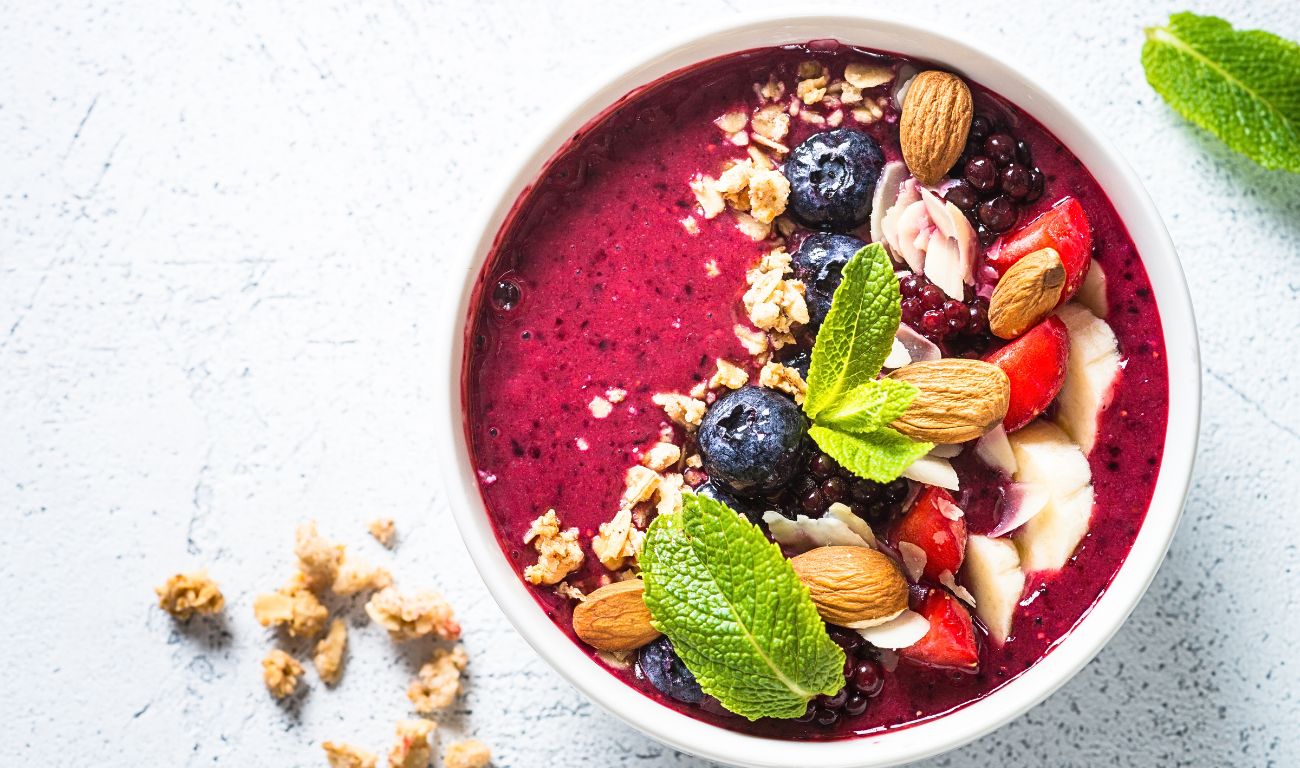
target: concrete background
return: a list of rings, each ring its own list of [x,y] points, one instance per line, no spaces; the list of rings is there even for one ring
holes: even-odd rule
[[[0,1],[0,595],[0,763],[8,765],[323,765],[317,742],[331,737],[385,749],[406,703],[402,690],[427,648],[398,653],[376,627],[356,623],[345,679],[334,692],[319,686],[282,707],[261,689],[259,660],[273,639],[252,620],[251,598],[288,575],[292,527],[305,518],[394,568],[403,583],[440,586],[459,608],[473,660],[471,689],[445,730],[480,735],[496,749],[499,765],[699,766],[602,714],[533,656],[487,597],[447,516],[433,466],[431,345],[446,329],[429,319],[448,262],[461,258],[472,236],[461,224],[486,201],[506,155],[611,62],[715,15],[741,17],[772,2],[609,3],[280,2],[149,3]],[[1168,562],[1132,619],[1096,661],[1051,700],[1001,731],[930,765],[1295,765],[1300,763],[1300,599],[1294,490],[1300,444],[1297,332],[1300,285],[1300,177],[1264,172],[1181,121],[1145,85],[1138,61],[1142,27],[1184,6],[1112,1],[1057,7],[1036,3],[913,3],[917,19],[971,33],[1043,78],[1106,129],[1150,189],[1182,253],[1200,322],[1205,363],[1205,408],[1197,480]],[[206,563],[229,595],[225,621],[179,627],[153,605],[152,587],[174,570]],[[1300,39],[1300,14],[1285,0],[1195,4],[1244,24]],[[366,536],[363,523],[378,513],[397,517],[402,544],[391,557]]]

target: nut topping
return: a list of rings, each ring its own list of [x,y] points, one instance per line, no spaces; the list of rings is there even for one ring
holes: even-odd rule
[[[829,623],[851,627],[871,626],[894,617],[908,607],[908,586],[903,574],[891,558],[873,549],[853,546],[828,546],[814,549],[792,558],[790,563],[801,582],[807,587],[821,617]]]
[[[963,151],[973,117],[973,101],[968,87],[960,78],[950,73],[932,70],[919,73],[908,87],[899,124],[899,138],[904,160],[914,176],[927,186],[934,186],[946,175]]]
[[[1051,248],[1043,248],[1024,257],[1011,266],[998,282],[990,299],[988,314],[991,331],[1001,339],[1014,339],[1045,317],[1058,303],[1065,283],[1066,271],[1057,251]]]
[[[903,416],[892,423],[892,427],[914,439],[943,444],[962,443],[979,437],[1002,422],[1009,404],[1010,386],[1006,374],[998,367],[983,361],[958,358],[945,358],[937,360],[913,363],[895,371],[889,377],[913,384],[919,391]]]
[[[601,587],[590,594],[573,610],[573,629],[579,638],[596,649],[606,651],[625,651],[637,649],[658,637],[661,633],[651,625],[651,616],[643,601],[644,583],[639,579],[630,579]]]

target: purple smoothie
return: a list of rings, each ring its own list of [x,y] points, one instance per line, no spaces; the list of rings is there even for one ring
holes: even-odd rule
[[[658,437],[665,415],[649,398],[657,392],[684,392],[714,372],[714,359],[750,360],[731,329],[743,322],[744,273],[768,250],[719,218],[690,235],[680,222],[697,206],[687,183],[698,172],[715,172],[726,158],[743,158],[746,150],[727,141],[711,121],[730,109],[753,107],[755,84],[774,72],[789,85],[798,62],[814,57],[839,72],[847,61],[877,54],[821,42],[815,45],[755,50],[724,57],[685,70],[629,95],[574,136],[519,198],[480,275],[467,330],[465,426],[484,501],[504,552],[518,573],[536,560],[521,538],[532,520],[549,508],[556,508],[565,527],[578,527],[584,544],[616,510],[625,472]],[[1090,457],[1096,504],[1089,532],[1067,567],[1054,574],[1031,574],[1007,645],[995,649],[982,639],[978,674],[938,672],[900,662],[864,714],[830,727],[767,719],[753,722],[679,703],[662,695],[633,669],[609,670],[639,691],[689,716],[735,730],[785,739],[829,739],[900,727],[941,715],[992,692],[1050,652],[1100,597],[1128,553],[1148,507],[1160,465],[1167,414],[1167,376],[1160,322],[1147,275],[1120,217],[1088,170],[1042,126],[999,97],[971,82],[977,113],[995,115],[1029,143],[1046,180],[1044,195],[1019,216],[1022,224],[1068,193],[1081,202],[1093,227],[1094,259],[1106,269],[1110,323],[1126,362]],[[967,451],[956,461],[970,533],[985,533],[995,525],[1000,481]],[[530,587],[539,605],[571,638],[571,602],[547,587]],[[879,142],[889,160],[899,159],[895,111],[862,128]],[[607,418],[595,419],[587,404],[613,387],[628,393]],[[592,589],[606,571],[590,553],[569,582]],[[795,119],[789,146],[821,129]]]

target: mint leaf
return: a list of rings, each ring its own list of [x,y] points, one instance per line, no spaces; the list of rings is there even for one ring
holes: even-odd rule
[[[1141,58],[1148,82],[1167,103],[1189,120],[1214,134],[1234,150],[1244,154],[1265,168],[1300,172],[1300,45],[1262,30],[1234,30],[1229,23],[1219,18],[1188,13],[1172,14],[1168,26],[1147,28]]]
[[[681,513],[657,516],[647,533],[640,559],[645,588],[644,598],[655,626],[669,637],[678,653],[706,693],[717,698],[726,709],[752,720],[762,717],[791,718],[804,714],[808,701],[819,694],[835,694],[843,685],[844,652],[831,640],[806,589],[776,545],[769,542],[761,530],[723,504],[707,497],[684,493]]]
[[[874,380],[891,349],[901,316],[901,296],[891,260],[880,243],[874,243],[858,251],[842,269],[842,280],[835,292],[830,310],[818,333],[813,349],[804,409],[813,419],[859,385]]]
[[[864,382],[821,413],[816,420],[818,424],[846,432],[867,433],[888,425],[903,415],[918,391],[915,386],[907,382],[885,378]]]
[[[848,433],[814,423],[808,433],[817,445],[841,465],[860,477],[883,483],[891,481],[900,476],[905,469],[934,447],[932,443],[915,441],[889,427],[883,427],[867,433]]]

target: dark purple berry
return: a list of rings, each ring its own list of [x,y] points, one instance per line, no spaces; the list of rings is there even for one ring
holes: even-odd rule
[[[977,191],[992,191],[996,185],[996,166],[990,158],[983,156],[975,156],[966,162],[963,172],[964,177]]]
[[[1023,140],[1016,141],[1016,155],[1019,161],[1027,166],[1032,164],[1032,153],[1029,144]]]
[[[1013,198],[1019,199],[1024,198],[1030,191],[1030,173],[1025,166],[1013,162],[1004,168],[999,175],[999,186],[1002,191]]]
[[[980,222],[986,226],[991,232],[1000,233],[1007,231],[1015,224],[1016,216],[1016,209],[1010,198],[1004,195],[1000,195],[980,204],[978,208],[978,215]]]
[[[927,284],[922,290],[920,300],[922,307],[927,310],[934,310],[939,309],[943,306],[945,299],[945,295],[939,287],[932,284]]]
[[[912,273],[909,273],[900,278],[900,292],[903,298],[916,298],[924,285],[923,279]]]
[[[852,682],[853,687],[861,693],[869,697],[873,697],[879,694],[884,684],[883,671],[878,662],[871,660],[862,660],[855,665]]]
[[[837,468],[834,460],[824,453],[819,452],[809,461],[809,472],[817,478],[822,479],[830,477],[835,473]]]
[[[808,706],[804,714],[794,718],[794,721],[800,723],[807,723],[813,720],[818,711],[814,702],[809,702]]]
[[[814,489],[802,497],[800,501],[800,506],[805,512],[812,513],[823,512],[826,506],[826,503],[819,489]]]
[[[836,711],[825,709],[819,707],[816,712],[814,718],[817,724],[828,728],[833,726],[838,723],[841,715]]]
[[[959,180],[948,189],[945,199],[964,211],[970,211],[979,201],[978,193],[972,184],[965,180]]]
[[[844,710],[845,714],[851,717],[855,717],[861,715],[867,708],[869,701],[868,697],[860,693],[856,693],[851,695],[845,705]]]
[[[882,486],[874,481],[863,479],[858,479],[853,481],[850,488],[850,495],[854,501],[863,504],[868,504],[880,497]]]
[[[901,504],[907,497],[909,490],[908,481],[904,478],[898,478],[888,484],[884,487],[885,497],[890,505],[894,505]]]
[[[847,653],[865,644],[865,640],[857,632],[847,629],[835,626],[828,626],[827,630],[832,640],[842,647]]]
[[[1034,202],[1041,196],[1044,190],[1045,179],[1041,172],[1036,168],[1029,172],[1029,190],[1025,197],[1023,198],[1024,202]]]
[[[968,134],[969,140],[981,142],[987,137],[991,130],[991,124],[987,117],[980,115],[976,115],[972,120]]]
[[[502,311],[510,311],[517,306],[522,296],[520,288],[516,282],[504,278],[495,285],[492,295],[492,301],[496,308]]]
[[[985,154],[999,166],[1005,166],[1015,158],[1016,148],[1015,140],[1008,134],[999,132],[989,135],[986,139],[983,147]]]
[[[847,686],[832,696],[823,696],[819,698],[819,706],[828,710],[839,710],[843,708],[847,700],[848,696]]]
[[[921,331],[928,335],[939,335],[946,327],[946,322],[942,310],[927,310],[922,316],[921,321]]]
[[[820,491],[825,500],[829,503],[841,502],[846,498],[848,490],[847,483],[845,480],[839,477],[832,477],[823,481],[820,487]]]

